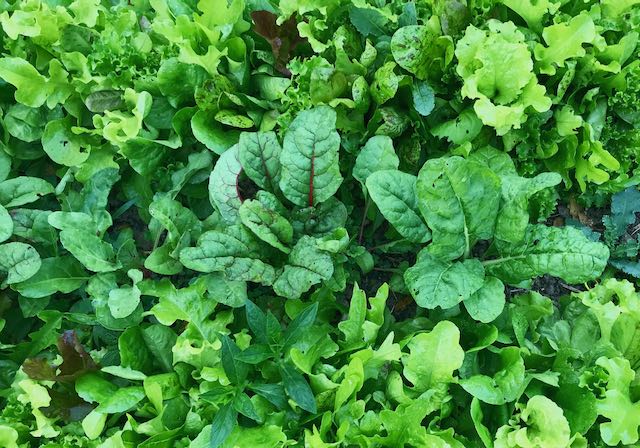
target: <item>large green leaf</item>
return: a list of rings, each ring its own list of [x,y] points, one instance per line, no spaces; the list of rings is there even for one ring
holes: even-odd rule
[[[37,273],[41,266],[41,258],[37,251],[31,246],[27,244],[19,242],[11,242],[0,245],[0,270],[7,272],[6,283],[13,284],[25,281],[32,277]]]
[[[581,283],[595,279],[601,274],[606,266],[609,256],[609,250],[604,244],[591,241],[580,231],[571,227],[549,227],[542,225],[530,225],[527,229],[524,239],[521,243],[507,246],[501,249],[500,258],[488,260],[483,263],[488,274],[492,275],[508,283],[514,284],[546,274],[558,277],[570,283]]]
[[[371,197],[381,212],[402,236],[415,243],[425,243],[431,238],[431,234],[419,212],[417,198],[415,193],[416,177],[410,174],[395,170],[384,170],[372,173],[366,180],[366,185]]]
[[[300,206],[314,206],[325,201],[335,194],[342,182],[338,161],[339,156],[340,138],[336,130],[336,112],[325,105],[299,113],[290,125],[285,136],[281,158],[282,174],[279,185],[284,195],[293,203]]]
[[[433,255],[446,260],[452,260],[464,255],[469,255],[472,247],[478,240],[492,238],[500,200],[500,179],[487,167],[476,162],[469,161],[457,156],[428,160],[419,173],[416,185],[418,205],[432,233],[433,242],[429,249]]]
[[[90,277],[79,262],[72,257],[68,256],[62,256],[60,257],[46,258],[42,260],[42,265],[36,274],[27,280],[13,285],[14,289],[19,292],[22,296],[32,298],[41,298],[60,292],[67,294],[80,288]]]
[[[438,307],[448,309],[469,298],[484,285],[484,269],[481,262],[476,259],[470,259],[458,262],[449,262],[440,260],[429,253],[427,248],[419,253],[417,263],[405,271],[404,278],[406,284],[419,306],[430,309]]]

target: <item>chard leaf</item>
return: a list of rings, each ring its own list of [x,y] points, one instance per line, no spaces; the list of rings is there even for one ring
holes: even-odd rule
[[[309,290],[312,286],[321,282],[321,281],[330,279],[334,271],[334,265],[330,254],[318,248],[318,241],[314,238],[307,236],[303,236],[296,244],[292,250],[283,271],[273,285],[274,291],[279,295],[291,299],[296,299]]]
[[[238,211],[242,202],[239,187],[239,178],[242,172],[242,166],[240,162],[238,146],[236,145],[223,153],[218,160],[209,178],[209,198],[213,206],[218,209],[222,217],[227,223],[232,224],[236,222],[238,217]]]
[[[469,254],[472,247],[478,240],[492,238],[500,200],[500,179],[487,167],[475,162],[469,161],[457,156],[428,160],[419,172],[416,187],[416,193],[420,210],[432,232],[433,243],[428,250],[435,256],[449,261]]]
[[[385,217],[402,236],[415,243],[425,243],[431,238],[431,234],[420,214],[415,193],[416,177],[412,175],[395,170],[374,171],[367,179],[366,185],[371,197]]]
[[[570,283],[581,283],[595,279],[601,274],[606,266],[609,256],[609,249],[603,244],[591,241],[579,230],[571,227],[549,227],[542,225],[530,225],[527,229],[524,239],[521,243],[507,246],[501,249],[500,258],[483,262],[487,273],[496,277],[510,284],[514,284],[546,274],[550,274]]]
[[[263,132],[249,133],[243,132],[238,143],[239,159],[244,170],[248,177],[256,183],[259,187],[275,192],[277,189],[280,178],[280,156],[282,149],[275,132]]]
[[[180,253],[180,260],[185,267],[202,272],[223,272],[229,280],[238,281],[250,281],[270,285],[275,281],[276,275],[275,268],[261,260],[260,254],[256,250],[257,245],[247,230],[236,226],[229,228],[226,232],[210,231],[203,233],[199,239],[197,246],[183,249]]]
[[[459,262],[449,262],[440,260],[429,253],[427,248],[419,253],[417,263],[405,271],[404,278],[406,284],[419,306],[430,309],[438,307],[445,309],[451,308],[460,302],[468,299],[482,287],[485,281],[483,264],[477,259],[469,259]]]
[[[247,200],[241,206],[239,210],[239,214],[241,222],[263,241],[287,254],[292,250],[287,246],[291,244],[293,236],[293,228],[287,219],[286,219],[275,211],[267,207],[258,200]]]
[[[299,113],[290,125],[285,136],[281,158],[282,174],[279,185],[285,197],[295,204],[302,207],[307,206],[312,207],[327,200],[334,195],[342,182],[338,161],[338,152],[340,145],[340,138],[336,130],[336,112],[325,105]]]

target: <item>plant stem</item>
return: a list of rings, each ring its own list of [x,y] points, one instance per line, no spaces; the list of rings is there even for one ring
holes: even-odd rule
[[[358,241],[358,245],[362,243],[364,228],[370,203],[370,198],[367,194],[367,198],[366,198],[364,210],[360,226]]]

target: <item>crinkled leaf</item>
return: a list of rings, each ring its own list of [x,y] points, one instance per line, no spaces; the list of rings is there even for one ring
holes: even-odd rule
[[[419,306],[430,309],[438,307],[445,309],[451,308],[460,302],[468,299],[483,286],[485,280],[483,264],[477,259],[469,259],[457,262],[449,262],[438,259],[431,255],[426,249],[420,252],[416,264],[405,271],[404,278],[406,284]]]
[[[252,180],[260,187],[275,192],[278,187],[281,169],[280,164],[280,156],[282,149],[275,132],[265,132],[247,133],[245,132],[240,135],[238,146],[239,159],[244,170],[248,177]]]
[[[336,112],[325,105],[299,113],[290,125],[285,136],[281,158],[282,174],[279,185],[282,192],[293,203],[300,206],[314,206],[325,201],[335,194],[343,180],[340,171],[338,163],[338,152],[340,145],[340,138],[336,130]]]
[[[296,299],[306,292],[314,285],[324,280],[328,280],[333,275],[334,269],[333,261],[331,255],[318,247],[318,241],[314,238],[307,236],[303,236],[292,249],[284,269],[273,285],[274,291],[279,295],[291,299]]]
[[[464,351],[459,343],[460,333],[456,325],[448,321],[441,321],[428,333],[421,333],[415,336],[409,341],[408,346],[410,353],[403,361],[404,368],[403,372],[405,377],[409,380],[418,391],[425,391],[444,383],[453,382],[453,373],[463,365]]]
[[[209,231],[202,234],[196,247],[185,248],[180,253],[180,260],[185,267],[202,272],[224,272],[230,280],[249,281],[271,285],[277,276],[273,267],[261,260],[255,242],[247,230],[237,227],[232,227],[227,232]]]
[[[543,225],[530,225],[527,229],[524,239],[521,243],[504,247],[501,251],[501,258],[486,261],[483,263],[488,274],[492,275],[508,283],[514,284],[546,274],[558,277],[570,283],[579,283],[589,281],[598,277],[606,266],[609,255],[609,250],[604,244],[591,241],[580,231],[571,227],[547,227]]]
[[[419,172],[416,187],[416,194],[420,210],[432,232],[433,243],[429,248],[430,252],[438,257],[451,260],[470,253],[471,248],[478,240],[490,238],[493,234],[500,198],[500,179],[486,166],[456,156],[443,158],[428,160]]]
[[[241,222],[263,241],[285,253],[289,253],[292,250],[287,246],[292,243],[293,233],[293,228],[288,220],[275,211],[267,207],[258,200],[247,200],[241,206],[239,210],[239,214]]]
[[[229,223],[236,222],[238,215],[238,211],[242,202],[242,198],[239,189],[239,177],[242,172],[242,166],[240,162],[238,146],[236,145],[224,152],[217,161],[209,179],[209,197],[212,205],[217,208],[224,220]]]

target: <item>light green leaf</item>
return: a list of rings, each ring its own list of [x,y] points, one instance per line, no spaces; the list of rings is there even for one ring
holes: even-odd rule
[[[500,315],[504,308],[505,304],[505,295],[504,284],[498,279],[494,277],[486,277],[483,286],[469,297],[464,300],[464,305],[472,318],[483,323],[488,323],[493,321]]]
[[[242,166],[240,162],[238,146],[236,145],[223,153],[218,160],[209,178],[209,198],[213,206],[217,208],[223,218],[227,223],[232,224],[236,222],[238,217],[238,213],[242,200],[239,193],[239,189],[238,185],[239,177],[242,172]]]
[[[412,88],[413,105],[415,110],[422,116],[428,116],[433,110],[435,106],[435,92],[429,85],[429,84],[423,81],[414,81]]]
[[[143,275],[141,271],[136,269],[130,269],[127,274],[133,283],[133,286],[122,286],[109,292],[108,302],[107,302],[112,315],[117,319],[121,319],[129,316],[136,310],[140,302],[141,292],[137,285],[141,280],[142,282]]]
[[[88,145],[83,141],[81,137],[75,134],[71,130],[71,120],[67,118],[63,119],[50,121],[46,126],[42,138],[42,144],[45,151],[50,158],[55,162],[59,164],[71,167],[77,167],[84,163],[89,157]]]
[[[403,374],[414,386],[417,391],[426,391],[441,384],[452,382],[454,378],[453,373],[463,365],[464,351],[459,343],[460,333],[456,325],[448,321],[441,321],[428,333],[421,333],[413,337],[408,343],[409,355],[403,359]]]
[[[499,244],[503,244],[507,243],[514,244],[521,242],[525,235],[526,229],[529,223],[529,200],[535,194],[547,188],[553,187],[557,185],[561,182],[562,178],[558,173],[542,173],[533,178],[526,178],[515,175],[509,175],[501,176],[502,190],[502,204],[496,224],[495,233],[495,237]]]
[[[24,59],[15,57],[5,57],[0,60],[0,77],[17,88],[15,97],[18,102],[31,107],[39,107],[43,105],[52,92],[52,86],[48,84],[47,79],[39,73],[37,69]]]
[[[12,219],[10,215],[4,206],[0,205],[0,243],[5,241],[10,238],[13,233],[14,226]]]
[[[510,8],[524,19],[529,27],[538,32],[542,31],[544,16],[549,12],[554,13],[561,4],[552,0],[501,0],[503,4]]]
[[[606,266],[609,256],[609,250],[604,244],[591,241],[580,231],[571,227],[549,227],[542,225],[530,225],[527,229],[524,240],[520,244],[506,246],[501,249],[501,257],[493,260],[488,260],[483,263],[488,274],[497,277],[507,283],[514,284],[546,274],[550,274],[570,283],[580,283],[592,280],[598,277]]]
[[[21,176],[0,182],[0,205],[3,205],[6,209],[34,202],[42,196],[53,193],[54,189],[52,185],[43,179],[32,177]]]
[[[260,187],[273,192],[277,191],[281,171],[280,162],[281,146],[277,139],[275,132],[259,132],[251,133],[243,132],[240,136],[238,145],[239,159],[244,170],[248,177],[252,180]]]
[[[634,444],[639,441],[640,411],[640,401],[635,402],[631,400],[629,388],[636,374],[630,366],[629,361],[624,358],[612,358],[600,357],[595,363],[607,371],[609,378],[604,398],[597,401],[597,412],[610,421],[600,424],[600,434],[607,445],[615,446],[621,443],[626,446]]]
[[[487,167],[475,162],[469,161],[457,156],[428,160],[419,172],[416,187],[416,193],[420,210],[432,232],[433,242],[428,251],[440,258],[450,260],[458,258],[464,254],[469,255],[472,246],[479,240],[492,237],[500,200],[500,179]]]
[[[395,152],[392,139],[388,136],[379,135],[369,138],[365,145],[360,151],[356,159],[353,170],[353,177],[365,188],[365,183],[367,179],[372,173],[382,170],[394,170],[398,169],[399,163],[399,159]]]
[[[314,206],[327,200],[335,194],[343,180],[339,170],[338,157],[338,152],[340,145],[340,138],[336,130],[336,112],[325,105],[299,113],[290,125],[285,136],[281,158],[282,174],[279,185],[285,197],[298,206]]]
[[[115,253],[113,247],[108,242],[104,241],[95,235],[84,230],[72,228],[60,231],[60,241],[65,248],[89,270],[95,272],[109,272],[117,270],[122,266],[115,260]]]
[[[545,74],[552,75],[556,73],[556,67],[563,67],[566,60],[584,56],[586,52],[582,45],[586,43],[593,43],[598,35],[593,20],[586,11],[576,16],[568,22],[561,22],[544,28],[542,36],[546,44],[546,47],[541,44],[537,44],[535,48],[535,54],[540,66],[540,72]]]
[[[27,244],[19,242],[11,242],[0,245],[0,270],[7,272],[8,275],[6,280],[7,284],[13,284],[25,281],[32,277],[37,273],[41,266],[41,258],[37,251],[31,246]]]
[[[269,208],[258,200],[247,200],[241,206],[239,210],[239,215],[242,223],[253,232],[256,236],[270,245],[287,254],[292,250],[287,246],[291,244],[293,237],[293,229],[291,225],[287,220],[274,210]]]
[[[510,420],[510,425],[505,425],[499,428],[496,435],[495,448],[530,447],[538,446],[543,447],[570,447],[570,428],[561,408],[548,398],[542,395],[535,395],[529,399],[526,405],[516,405],[521,412]],[[517,441],[515,446],[511,441]]]
[[[543,85],[539,85],[533,69],[533,62],[524,36],[512,22],[502,22],[492,19],[487,22],[488,30],[481,30],[472,25],[468,26],[463,37],[456,45],[456,54],[459,62],[456,71],[465,81],[461,92],[464,97],[475,99],[474,110],[484,124],[494,127],[498,135],[503,135],[513,128],[519,128],[528,116],[524,112],[529,106],[539,112],[544,112],[551,107],[551,99],[545,96],[546,91]]]
[[[304,235],[296,244],[292,250],[283,271],[273,285],[274,291],[279,295],[291,299],[296,299],[309,290],[312,286],[321,282],[321,281],[330,279],[334,271],[333,261],[329,253],[317,248],[317,239]]]
[[[193,115],[191,122],[191,126],[194,136],[210,150],[217,154],[221,155],[238,143],[239,135],[239,131],[233,130],[226,130],[219,124],[215,121],[213,116],[205,111],[200,110]]]
[[[77,260],[69,256],[56,257],[43,259],[41,266],[37,273],[26,281],[14,284],[13,288],[25,297],[32,298],[43,298],[58,292],[67,294],[74,291],[82,286],[90,277]]]
[[[418,208],[417,197],[415,193],[416,176],[396,170],[384,170],[374,172],[367,178],[366,185],[370,195],[380,211],[402,236],[415,243],[425,243],[431,238],[431,234],[421,216]]]
[[[135,407],[139,402],[143,400],[145,396],[144,389],[141,387],[127,387],[123,388],[118,388],[104,400],[100,402],[100,405],[94,410],[97,412],[107,414],[111,414],[125,412]]]
[[[419,253],[417,263],[405,271],[404,278],[406,284],[419,306],[430,309],[438,307],[445,309],[451,308],[460,302],[468,299],[484,285],[484,269],[480,261],[476,259],[469,259],[459,262],[448,262],[437,259],[425,249]]]

